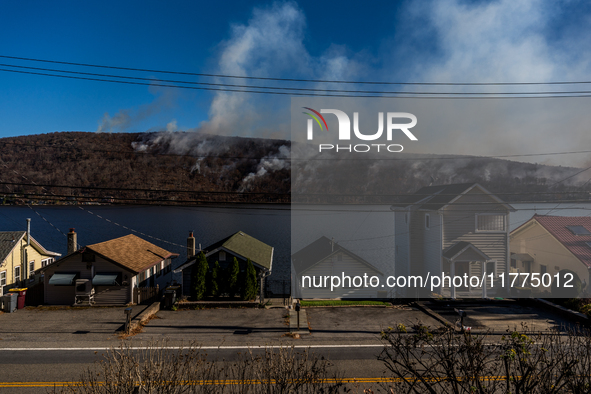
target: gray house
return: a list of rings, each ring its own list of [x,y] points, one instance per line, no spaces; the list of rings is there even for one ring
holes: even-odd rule
[[[391,209],[395,212],[395,276],[412,276],[419,275],[424,278],[436,275],[482,277],[483,271],[496,277],[502,273],[508,274],[509,267],[509,213],[516,210],[476,183],[465,183],[423,187],[400,204],[393,205]],[[445,297],[485,297],[503,293],[496,279],[492,289],[489,281],[487,286],[473,286],[464,281],[458,286],[452,286],[448,279],[432,291]],[[418,291],[416,287],[398,288],[397,295],[402,297],[431,296],[430,285],[426,290]]]
[[[332,240],[323,236],[292,255],[292,297],[307,299],[332,299],[353,298],[357,299],[378,298],[388,298],[388,293],[380,285],[384,280],[384,274],[375,267],[365,260]],[[323,280],[329,277],[335,277],[329,281]]]

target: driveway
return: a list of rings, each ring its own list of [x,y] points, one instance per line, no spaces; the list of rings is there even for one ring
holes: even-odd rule
[[[419,321],[434,328],[442,325],[438,322],[418,309],[408,308],[346,307],[342,308],[305,308],[311,333],[296,340],[289,337],[288,313],[287,309],[217,309],[162,311],[158,312],[158,319],[151,320],[144,328],[142,333],[136,335],[133,340],[156,340],[166,338],[173,340],[193,340],[205,345],[219,346],[224,345],[264,345],[281,342],[297,344],[343,344],[347,343],[364,344],[373,344],[378,343],[381,331],[389,326],[396,326],[399,322],[409,326]]]
[[[508,330],[518,330],[534,332],[546,332],[552,330],[564,331],[569,328],[575,327],[577,325],[569,320],[540,306],[529,305],[511,300],[497,302],[493,301],[471,302],[431,302],[425,304],[451,324],[455,324],[458,319],[458,314],[453,308],[464,310],[468,315],[464,320],[464,326],[468,326],[477,331],[490,331],[496,333],[504,333]]]
[[[0,313],[0,347],[38,347],[51,346],[63,347],[90,346],[94,343],[108,343],[118,338],[116,331],[123,326],[125,320],[124,307],[94,307],[90,308],[78,307],[59,307],[46,306],[42,307],[27,307],[12,313]],[[146,309],[145,304],[132,307],[132,316]]]

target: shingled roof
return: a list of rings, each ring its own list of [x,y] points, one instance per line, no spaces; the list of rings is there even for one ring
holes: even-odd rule
[[[461,183],[459,184],[454,184],[430,186],[424,187],[420,189],[413,194],[404,199],[401,203],[393,204],[392,208],[405,208],[412,205],[415,209],[437,210],[441,209],[472,189],[476,187],[489,195],[500,203],[506,206],[509,210],[513,211],[513,208],[485,189],[477,183]]]
[[[5,260],[14,248],[18,244],[22,237],[26,236],[26,231],[4,231],[0,233],[0,264]],[[44,248],[31,236],[31,242],[34,247],[44,254],[50,256],[59,256],[61,254],[49,251]]]
[[[272,267],[274,248],[251,236],[241,231],[235,233],[205,248],[204,252],[207,257],[220,249],[224,249],[232,253],[245,259],[250,259],[253,264],[270,272]],[[197,254],[186,261],[186,262],[173,271],[177,273],[191,266],[196,262]]]
[[[576,235],[566,226],[582,226],[591,233],[591,217],[577,217],[555,216],[547,216],[535,214],[530,220],[511,232],[514,234],[529,225],[534,221],[541,225],[545,229],[583,263],[589,268],[591,268],[591,235]]]
[[[5,260],[18,242],[25,234],[25,231],[7,231],[5,232],[0,232],[0,263]]]
[[[164,259],[178,256],[178,254],[170,252],[132,234],[130,234],[122,237],[96,244],[88,245],[86,249],[97,253],[127,268],[136,273],[143,271]]]
[[[336,253],[345,253],[349,255],[359,262],[381,274],[382,272],[365,260],[331,240],[324,236],[323,236],[292,255],[292,260],[298,274],[300,274],[304,272],[321,261]]]

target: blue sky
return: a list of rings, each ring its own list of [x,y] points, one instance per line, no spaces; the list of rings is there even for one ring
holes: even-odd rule
[[[158,1],[92,2],[67,1],[3,2],[0,14],[0,55],[149,69],[291,78],[399,81],[468,82],[591,80],[591,4],[583,1],[448,1],[382,1],[360,2],[335,1],[259,2],[228,1],[224,2],[181,1],[166,4]],[[290,96],[266,96],[239,93],[233,94],[126,85],[0,72],[0,137],[64,131],[107,131],[140,132],[158,130],[190,130],[235,135],[289,138]],[[526,102],[446,103],[446,114],[424,120],[422,152],[496,154],[520,151],[549,152],[581,147],[587,140],[589,98]],[[147,73],[92,69],[0,58],[0,63],[146,77],[177,78]],[[421,113],[436,113],[441,104],[417,100],[412,104]],[[583,165],[588,159],[570,156],[567,160],[556,159],[553,163]],[[193,82],[207,79],[192,76]],[[548,90],[564,87],[543,87]]]

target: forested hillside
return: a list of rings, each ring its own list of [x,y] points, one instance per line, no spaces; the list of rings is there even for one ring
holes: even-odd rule
[[[483,157],[398,154],[390,160],[363,161],[343,160],[335,155],[319,157],[314,153],[294,161],[299,176],[291,189],[291,141],[218,136],[194,133],[115,133],[57,132],[0,139],[0,197],[3,203],[75,204],[80,203],[159,204],[192,204],[204,202],[262,202],[287,203],[293,198],[298,201],[355,203],[362,202],[391,203],[423,186],[434,184],[478,182],[507,201],[589,200],[590,184],[587,180],[591,176],[577,168],[556,167]]]

